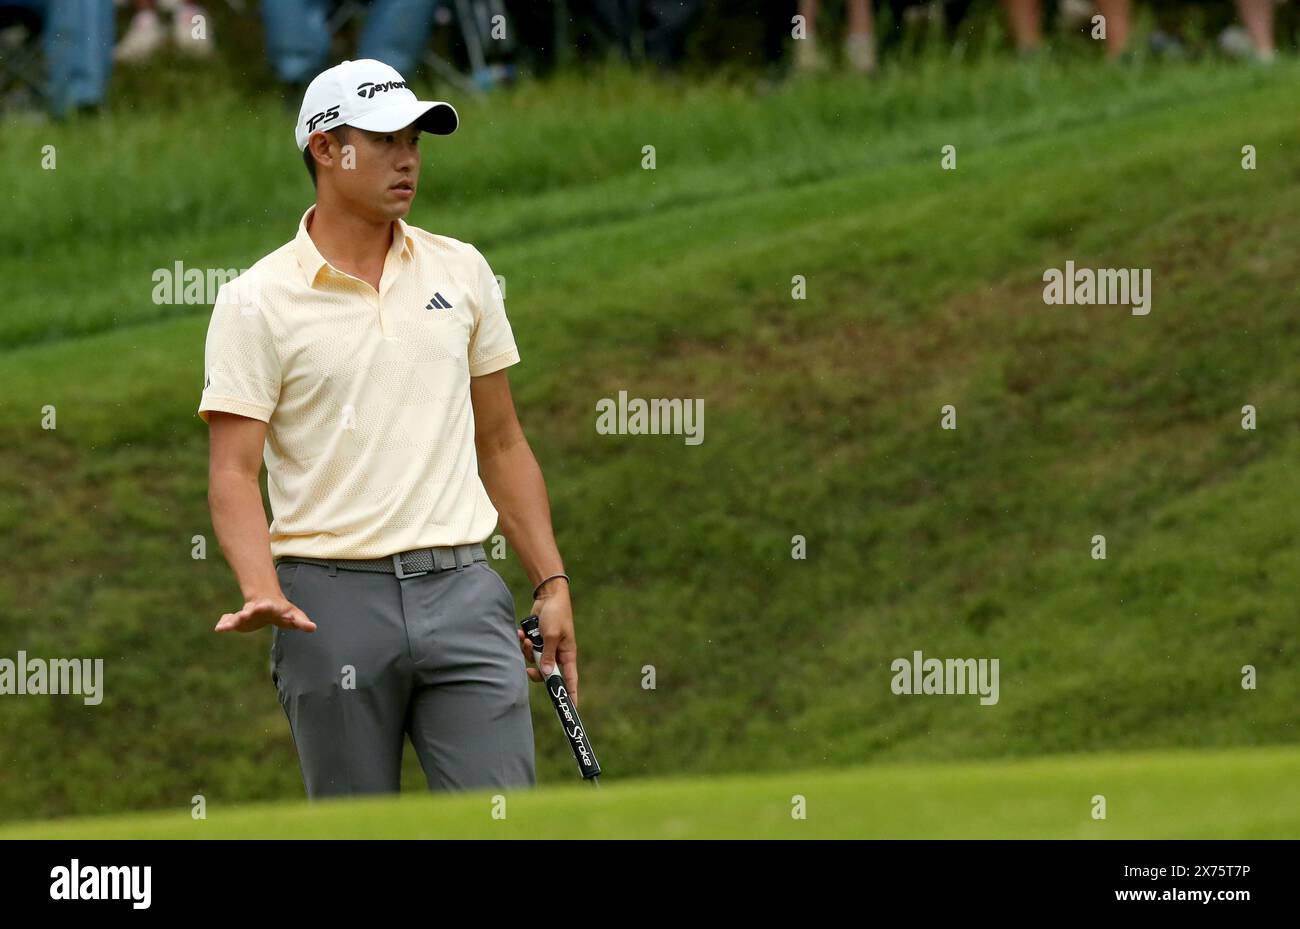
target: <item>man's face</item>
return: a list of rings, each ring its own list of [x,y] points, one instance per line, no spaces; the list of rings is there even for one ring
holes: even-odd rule
[[[403,129],[387,133],[370,131],[349,127],[342,143],[326,134],[333,163],[328,166],[318,164],[318,179],[321,184],[330,183],[335,194],[349,205],[354,212],[381,221],[389,221],[407,216],[415,197],[421,160],[418,145],[420,133],[413,123]]]

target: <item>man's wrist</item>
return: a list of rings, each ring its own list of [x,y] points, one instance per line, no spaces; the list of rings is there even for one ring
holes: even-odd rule
[[[533,598],[537,599],[552,594],[557,589],[562,587],[567,591],[569,584],[568,575],[563,572],[555,572],[546,576],[535,586]]]
[[[267,585],[252,585],[245,588],[241,588],[241,593],[246,602],[258,599],[285,599],[283,592],[279,583]]]

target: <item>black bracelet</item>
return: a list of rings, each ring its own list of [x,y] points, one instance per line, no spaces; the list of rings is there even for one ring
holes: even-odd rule
[[[556,573],[545,578],[535,586],[533,597],[536,600],[543,586],[552,579],[559,578],[563,578],[567,583],[571,583],[568,575],[564,573]]]

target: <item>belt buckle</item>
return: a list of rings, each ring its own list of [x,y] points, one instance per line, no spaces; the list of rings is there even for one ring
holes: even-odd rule
[[[396,579],[401,579],[422,576],[431,572],[427,570],[412,572],[405,572],[402,560],[403,553],[397,553],[392,556],[395,571]]]

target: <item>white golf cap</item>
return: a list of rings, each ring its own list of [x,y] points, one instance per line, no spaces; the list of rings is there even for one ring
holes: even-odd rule
[[[316,131],[325,131],[344,124],[369,131],[392,132],[414,123],[421,131],[443,135],[451,134],[458,127],[458,114],[450,104],[442,101],[420,101],[395,69],[375,59],[346,60],[316,76],[307,87],[296,125],[296,139],[299,150],[304,150],[311,134]]]

